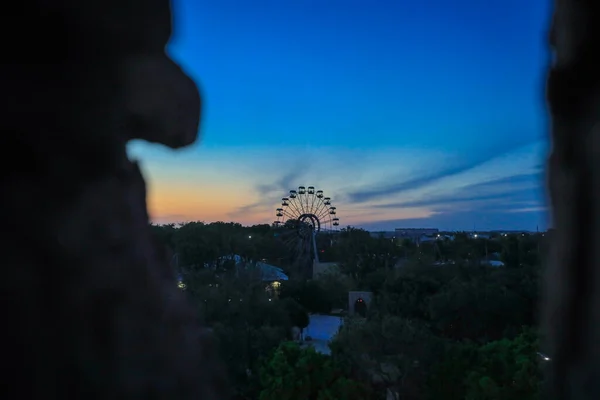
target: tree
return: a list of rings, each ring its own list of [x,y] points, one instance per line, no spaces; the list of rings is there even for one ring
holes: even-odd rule
[[[373,304],[378,311],[385,315],[392,315],[412,319],[429,320],[429,302],[432,296],[439,293],[444,284],[454,276],[453,272],[453,268],[422,267],[414,266],[407,266],[398,271],[398,275],[392,275],[385,281],[381,290],[377,291]]]
[[[433,336],[424,324],[399,317],[387,316],[378,316],[367,320],[362,319],[348,318],[330,345],[332,356],[338,362],[353,372],[356,379],[367,380],[382,392],[389,390],[403,399],[411,399],[418,398],[427,377],[430,366],[436,359],[440,349],[441,341]]]
[[[301,338],[304,330],[308,326],[310,322],[310,318],[305,308],[303,307],[294,300],[290,298],[284,300],[284,304],[290,318],[292,324],[300,329]]]
[[[515,399],[532,400],[539,400],[540,392],[541,374],[537,357],[538,341],[535,333],[532,329],[527,329],[513,340],[503,339],[489,343],[480,347],[477,354],[477,362],[467,374],[466,379],[466,391],[465,400],[511,400]]]
[[[257,364],[260,358],[269,353],[283,341],[290,339],[292,324],[288,311],[281,301],[270,301],[263,282],[253,269],[239,269],[237,274],[222,274],[210,269],[202,269],[186,275],[187,293],[193,303],[197,308],[204,323],[212,328],[222,360],[225,362],[234,390],[240,396],[254,398],[258,397],[258,387],[255,381],[258,376]],[[213,278],[208,280],[207,275]]]
[[[283,299],[289,298],[293,299],[306,309],[310,313],[327,313],[331,312],[333,300],[332,295],[325,290],[318,281],[294,281],[293,280],[282,283],[280,297]]]
[[[171,224],[159,225],[151,224],[150,227],[152,234],[156,237],[159,242],[173,250],[174,247],[174,238],[176,231],[175,225]]]
[[[474,400],[497,400],[491,396],[503,392],[506,379],[487,373],[490,362],[484,360],[482,347],[492,340],[514,340],[522,325],[531,325],[534,321],[540,270],[537,240],[532,236],[503,236],[489,240],[469,238],[467,234],[458,234],[456,241],[442,240],[420,244],[405,243],[403,247],[391,240],[372,237],[367,231],[348,227],[333,241],[323,237],[320,245],[338,258],[341,273],[328,273],[317,280],[291,279],[281,284],[280,301],[270,301],[256,269],[240,267],[266,258],[285,266],[292,255],[276,235],[278,231],[266,225],[245,228],[238,224],[222,223],[189,223],[178,227],[153,227],[160,241],[173,244],[180,256],[187,295],[192,298],[205,322],[212,327],[237,393],[244,398],[285,395],[280,382],[293,376],[270,373],[269,390],[261,385],[265,382],[259,371],[266,366],[260,360],[291,337],[291,326],[297,326],[303,331],[309,324],[309,313],[329,313],[333,307],[347,308],[347,291],[356,288],[371,290],[374,295],[368,319],[348,319],[331,345],[333,366],[343,372],[342,376],[355,382],[365,382],[376,391],[390,390],[406,399],[432,399],[464,400],[468,391]],[[505,268],[482,266],[479,261],[491,250],[502,252],[512,264]],[[288,368],[299,365],[298,375],[305,366],[289,352]],[[313,398],[327,398],[329,391],[309,392]],[[394,268],[405,253],[411,258],[399,268]],[[434,260],[458,262],[444,265],[435,265]],[[310,356],[299,357],[307,362],[318,362]],[[232,261],[231,255],[239,255],[242,260]],[[496,350],[505,347],[493,341]]]
[[[178,255],[180,265],[190,269],[197,269],[204,268],[205,264],[209,264],[217,260],[219,256],[219,249],[211,242],[210,238],[207,234],[207,229],[205,224],[200,222],[190,222],[179,227],[174,235],[174,239],[175,249]]]
[[[424,397],[428,400],[436,400],[440,399],[449,400],[464,400],[466,391],[466,378],[467,372],[475,364],[477,355],[478,347],[472,343],[446,342],[439,358],[432,366],[428,375],[425,393]]]
[[[380,269],[390,269],[394,268],[402,253],[402,249],[392,241],[384,238],[375,238],[371,237],[370,233],[364,230],[350,227],[343,229],[333,250],[335,252],[339,267],[342,272],[354,279],[359,287],[364,285],[363,281],[366,276]]]
[[[510,400],[514,399],[535,400],[539,398],[539,390],[541,382],[541,373],[538,367],[537,355],[538,341],[536,333],[532,329],[526,328],[515,338],[511,340],[506,338],[481,345],[476,345],[472,343],[449,343],[439,361],[432,367],[427,386],[427,398],[433,400],[441,398],[449,400]]]
[[[364,400],[369,398],[366,387],[346,377],[342,368],[336,364],[331,357],[317,353],[312,347],[302,348],[297,344],[292,342],[284,342],[274,351],[270,357],[263,362],[260,369],[260,379],[262,387],[260,394],[260,400]]]
[[[527,320],[527,305],[523,298],[513,291],[500,285],[489,277],[497,276],[490,271],[490,275],[469,281],[453,280],[441,291],[430,298],[429,305],[429,316],[432,327],[438,333],[444,337],[458,340],[465,339],[477,340],[481,342],[498,339],[504,336],[508,328],[517,328],[523,325]],[[478,267],[479,270],[489,270],[492,268]]]
[[[348,307],[348,292],[354,289],[353,280],[347,276],[336,271],[335,272],[329,271],[320,275],[317,281],[319,285],[327,296],[331,305],[331,308],[342,309],[346,310]]]

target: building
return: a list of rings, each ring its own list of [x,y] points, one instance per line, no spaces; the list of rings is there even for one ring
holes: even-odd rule
[[[434,240],[438,237],[439,233],[439,229],[435,228],[395,228],[395,238],[402,240],[407,239],[412,241],[418,244],[424,241]]]
[[[262,262],[257,262],[254,266],[260,270],[261,278],[262,282],[275,282],[286,281],[289,279],[288,277],[281,268]]]
[[[439,229],[433,228],[397,228],[393,231],[377,231],[369,232],[371,237],[376,238],[383,238],[392,240],[397,239],[401,240],[408,239],[417,242],[422,238],[428,238],[430,237],[434,239],[439,235]]]
[[[395,239],[396,237],[396,232],[394,231],[375,231],[373,232],[369,232],[369,233],[372,238],[376,238]]]
[[[396,227],[395,232],[397,236],[413,236],[430,235],[434,235],[439,233],[439,229],[435,228],[397,228]]]
[[[482,232],[473,232],[469,234],[469,237],[475,239],[489,239],[491,238],[491,234],[490,233]]]
[[[222,257],[221,256],[217,262],[210,264],[204,264],[205,268],[215,268],[217,264],[226,261],[231,261],[238,271],[245,270],[255,270],[260,280],[266,284],[267,290],[276,293],[280,286],[282,281],[287,281],[289,278],[281,268],[266,263],[264,260],[255,262],[253,261],[245,262],[241,256],[235,254]],[[179,273],[177,276],[177,284],[180,289],[185,290],[186,286],[183,274]]]

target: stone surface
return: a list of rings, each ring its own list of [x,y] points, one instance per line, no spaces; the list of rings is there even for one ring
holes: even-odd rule
[[[600,3],[592,0],[557,0],[550,35],[551,46],[554,54],[547,81],[546,93],[552,120],[552,150],[548,160],[548,187],[553,208],[552,217],[555,229],[546,279],[543,326],[546,337],[544,350],[551,358],[548,367],[547,392],[543,398],[587,400],[600,398],[600,256],[600,133],[598,126],[600,119],[600,61],[597,56],[600,49]]]
[[[149,230],[144,180],[136,163],[129,161],[125,146],[129,139],[144,139],[176,148],[196,141],[200,116],[200,97],[196,85],[164,52],[172,30],[169,0],[44,1],[36,0],[11,12],[11,22],[20,30],[7,43],[3,51],[10,61],[0,66],[0,95],[2,99],[0,149],[5,165],[1,174],[2,239],[0,249],[3,256],[2,307],[3,384],[0,389],[2,399],[227,399],[226,381],[210,340],[197,323],[195,313],[177,288],[165,251],[158,248]]]

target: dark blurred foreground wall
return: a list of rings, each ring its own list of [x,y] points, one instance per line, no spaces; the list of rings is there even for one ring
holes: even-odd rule
[[[1,174],[2,239],[0,245],[4,275],[2,279],[2,382],[0,394],[1,399],[227,399],[222,370],[212,351],[214,347],[197,324],[195,314],[178,291],[162,250],[157,250],[149,231],[144,182],[136,163],[128,160],[125,146],[129,139],[145,139],[175,148],[192,144],[196,139],[200,117],[200,97],[196,85],[163,51],[171,35],[171,17],[169,0],[35,1],[17,5],[3,13],[5,63],[0,68],[1,123],[0,150],[4,164]]]
[[[600,398],[600,131],[600,63],[597,58],[600,48],[600,3],[592,0],[557,0],[550,35],[550,41],[554,55],[547,79],[546,94],[552,119],[552,150],[548,160],[548,188],[553,207],[552,218],[555,229],[546,279],[543,328],[546,335],[546,351],[553,360],[548,363],[547,392],[544,398],[587,400]]]

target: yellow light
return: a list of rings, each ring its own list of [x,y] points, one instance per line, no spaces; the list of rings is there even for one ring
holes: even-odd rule
[[[178,283],[178,288],[181,288],[179,289],[185,290],[186,286],[184,282],[180,281]]]
[[[275,288],[276,288],[280,287],[281,283],[277,281],[273,281],[275,282],[272,282],[272,286]]]

